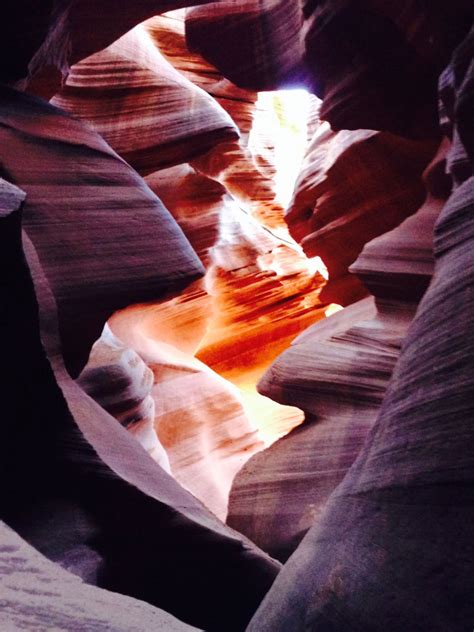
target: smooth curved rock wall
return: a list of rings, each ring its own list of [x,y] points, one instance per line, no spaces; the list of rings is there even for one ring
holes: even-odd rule
[[[473,619],[474,551],[471,535],[474,526],[473,471],[474,334],[470,312],[473,306],[474,271],[474,178],[468,174],[472,149],[470,137],[461,137],[457,130],[466,124],[466,112],[461,105],[471,98],[474,30],[459,48],[441,82],[443,101],[452,107],[442,110],[450,121],[454,150],[448,157],[448,165],[465,163],[466,180],[456,168],[455,188],[436,223],[434,243],[435,274],[405,339],[402,352],[375,425],[356,461],[330,499],[317,525],[311,529],[283,570],[247,630],[269,630],[320,629],[330,632],[348,628],[378,630],[449,630],[460,632],[470,627]],[[452,160],[464,154],[463,160]]]
[[[436,104],[438,76],[448,62],[453,49],[466,33],[472,18],[472,7],[465,1],[422,3],[412,0],[397,2],[381,0],[365,0],[356,3],[351,0],[314,2],[305,3],[308,28],[305,38],[305,60],[312,73],[317,92],[323,99],[321,118],[328,121],[334,130],[366,128],[392,132],[399,135],[417,138],[439,136]]]
[[[145,307],[130,308],[115,314],[110,321],[110,325],[130,351],[134,349],[152,372],[152,386],[149,393],[154,405],[152,424],[156,439],[166,452],[171,474],[183,487],[191,492],[222,520],[226,518],[229,492],[234,477],[248,458],[263,447],[256,433],[256,428],[245,412],[240,394],[236,388],[207,366],[195,359],[184,344],[184,351],[176,338],[173,345],[166,342],[166,328],[172,324],[165,321],[167,313],[165,304],[161,310],[160,305]],[[184,327],[177,322],[175,331],[185,331]]]
[[[450,191],[450,178],[444,173],[448,143],[444,143],[424,175],[428,194],[422,207],[397,228],[368,243],[351,269],[361,278],[374,296],[360,301],[314,325],[294,340],[291,345],[271,366],[257,385],[261,393],[281,403],[299,407],[305,414],[304,423],[265,451],[253,457],[236,476],[230,497],[228,522],[283,562],[293,552],[309,528],[318,523],[330,494],[343,479],[365,442],[376,417],[417,304],[428,286],[433,270],[433,226]]]
[[[147,175],[157,170],[186,162],[207,151],[216,144],[238,139],[239,132],[232,120],[213,98],[184,77],[162,56],[144,26],[139,25],[105,49],[85,59],[72,67],[63,89],[52,99],[52,103],[84,120],[122,157],[142,175]]]
[[[307,256],[321,256],[328,270],[329,280],[321,295],[323,301],[346,305],[364,297],[366,290],[355,277],[348,277],[348,267],[357,257],[365,244],[377,236],[391,230],[419,208],[425,194],[421,174],[436,150],[437,141],[414,141],[390,134],[366,130],[332,132],[327,123],[320,126],[308,148],[285,219],[292,235],[303,247]]]
[[[97,583],[157,604],[206,629],[242,629],[269,587],[279,567],[237,534],[223,526],[167,475],[119,425],[66,375],[56,334],[51,284],[59,309],[59,324],[68,367],[76,375],[109,313],[131,301],[164,300],[164,295],[202,274],[202,267],[169,216],[141,180],[96,136],[46,105],[2,89],[4,175],[22,187],[28,196],[23,204],[24,247],[40,301],[42,339],[39,338],[38,309],[20,239],[20,209],[25,193],[9,183],[0,185],[3,279],[2,348],[7,372],[2,383],[2,515],[48,556],[91,583]],[[341,313],[326,329],[329,351],[319,357],[342,383],[330,350],[343,349],[342,358],[357,357],[357,342],[363,340],[369,351],[385,350],[386,363],[374,362],[371,372],[359,362],[349,368],[361,377],[357,386],[341,384],[347,399],[331,384],[325,389],[339,407],[364,403],[366,426],[354,424],[332,461],[338,433],[329,433],[322,489],[315,489],[315,501],[298,524],[290,502],[292,548],[313,519],[318,523],[289,562],[249,630],[291,630],[307,627],[338,631],[356,627],[360,630],[405,629],[462,631],[472,625],[472,435],[467,419],[472,415],[472,321],[468,317],[472,297],[472,37],[456,50],[452,66],[441,76],[442,128],[452,141],[448,162],[456,190],[447,204],[436,231],[437,271],[402,351],[402,357],[378,420],[348,476],[327,499],[357,451],[353,446],[367,430],[414,304],[426,288],[432,265],[427,240],[434,216],[429,209],[400,226],[395,241],[385,235],[367,245],[353,268],[377,297],[375,315],[370,300]],[[188,37],[234,79],[255,89],[292,84],[310,85],[325,99],[321,113],[336,128],[375,128],[432,142],[439,136],[435,118],[435,79],[472,18],[472,2],[217,2],[188,12]],[[248,366],[258,354],[269,356],[322,306],[312,268],[300,269],[295,250],[272,239],[227,229],[234,224],[225,220],[217,244],[200,236],[190,221],[202,261],[213,260],[214,270],[210,279],[219,290],[218,333],[234,331],[219,357],[219,345],[208,344],[209,355],[231,370],[237,365]],[[183,3],[78,1],[39,4],[21,0],[2,8],[4,31],[0,42],[12,63],[1,69],[1,78],[12,82],[28,75],[21,87],[48,97],[55,94],[72,65],[114,42],[140,20]],[[272,164],[247,150],[251,90],[239,90],[201,66],[187,70],[223,105],[225,104],[244,132],[241,144],[232,139],[193,163],[193,168],[220,180],[241,203],[261,198],[251,210],[277,227],[282,208],[272,206]],[[134,156],[130,136],[120,149],[146,173],[156,166],[190,158],[196,144],[178,143],[184,154]],[[196,282],[187,295],[172,299],[174,309],[198,298],[176,329],[208,308],[201,304],[203,286]],[[304,425],[292,438],[304,438],[298,448],[307,449],[313,430],[325,425]],[[157,236],[169,244],[153,260],[149,253]],[[183,337],[182,344],[194,350],[202,330]],[[169,324],[172,309],[165,310],[163,332],[178,339]],[[308,485],[289,499],[306,506]],[[163,30],[144,27],[163,48]],[[309,408],[312,394],[311,378],[303,393]],[[286,377],[306,378],[288,364]],[[375,317],[363,326],[351,317]],[[308,345],[310,335],[302,337],[294,347]],[[273,321],[272,300],[281,297]],[[274,446],[278,461],[284,442]]]
[[[263,3],[257,0],[243,0],[237,3],[226,0],[222,2],[214,2],[206,6],[188,9],[186,13],[186,37],[189,48],[198,52],[222,72],[227,78],[240,87],[255,90],[271,90],[287,86],[296,86],[305,80],[306,72],[302,62],[304,50],[301,32],[304,17],[299,0],[267,0]]]
[[[100,335],[105,320],[116,310],[133,302],[155,299],[174,288],[178,289],[202,275],[204,269],[173,218],[134,170],[115,154],[101,137],[84,124],[43,101],[7,88],[2,88],[0,107],[2,144],[9,149],[1,156],[6,177],[25,190],[27,197],[23,210],[24,227],[34,243],[57,300],[63,353],[69,370],[76,375],[85,364],[92,344]]]
[[[2,490],[2,518],[28,542],[53,561],[66,567],[89,583],[152,603],[203,629],[242,629],[265,594],[280,566],[235,532],[228,529],[160,468],[140,445],[70,378],[64,367],[54,297],[47,276],[55,277],[46,265],[46,273],[34,248],[41,241],[32,230],[32,240],[24,233],[22,246],[20,214],[16,209],[24,194],[13,188],[13,201],[5,204],[1,248],[6,326],[1,330],[5,361],[10,369],[3,383],[4,407],[1,473],[5,483]],[[44,128],[51,135],[61,130],[62,116],[56,110],[45,108],[56,125]],[[73,300],[74,293],[67,291],[75,278],[65,274],[63,301]],[[7,187],[7,201],[12,198],[11,187]],[[39,102],[25,99],[35,109]],[[51,146],[51,138],[38,147]],[[52,220],[47,214],[44,219],[51,226]],[[73,261],[78,252],[68,253]],[[152,209],[157,201],[151,196]],[[111,162],[119,161],[113,153]]]
[[[472,16],[472,6],[468,0],[457,0],[451,3],[439,2],[427,4],[412,0],[389,2],[385,0],[364,0],[356,3],[351,0],[324,0],[319,2],[292,0],[268,0],[258,3],[253,0],[243,0],[239,3],[227,2],[215,3],[188,10],[186,19],[187,39],[190,48],[198,51],[237,85],[258,90],[275,89],[293,85],[307,88],[324,100],[321,115],[337,131],[345,129],[375,129],[411,137],[437,137],[439,133],[436,109],[437,77],[449,60],[451,52],[467,32]]]
[[[139,0],[131,5],[125,0],[101,0],[100,5],[94,0],[48,0],[40,5],[34,0],[20,0],[16,2],[8,2],[4,9],[5,25],[0,42],[1,58],[11,61],[1,69],[1,81],[9,83],[18,82],[22,88],[48,99],[57,92],[73,64],[108,46],[136,25],[157,14],[188,5],[188,0]],[[193,0],[194,6],[204,3],[208,0]],[[96,24],[100,19],[100,28],[90,26]]]
[[[126,347],[115,337],[107,324],[100,338],[94,343],[87,364],[76,381],[84,391],[131,433],[164,470],[171,474],[168,456],[158,439],[154,426],[156,408],[152,393],[154,378],[153,373],[143,360],[132,348]]]

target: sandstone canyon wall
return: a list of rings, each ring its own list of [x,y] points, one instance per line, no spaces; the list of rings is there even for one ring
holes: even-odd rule
[[[462,131],[467,113],[463,105],[472,100],[472,32],[456,52],[440,83],[443,123],[453,142],[447,160],[455,187],[436,222],[434,240],[435,269],[433,278],[404,341],[403,348],[376,421],[353,466],[328,500],[327,507],[282,571],[248,630],[324,629],[419,630],[462,630],[470,627],[473,616],[472,587],[473,560],[471,534],[474,515],[472,509],[472,333],[471,320],[466,311],[472,300],[472,206],[474,192],[472,174],[472,136]]]
[[[470,1],[294,0],[170,1],[53,0],[43,3],[7,1],[0,41],[0,231],[2,343],[5,371],[2,387],[0,593],[2,629],[218,630],[257,631],[433,630],[463,632],[473,626],[472,380],[474,359],[472,322],[473,91],[473,10]],[[261,92],[297,87],[310,91],[302,120],[287,118],[282,95]],[[297,174],[293,194],[283,203],[277,186],[282,170]],[[292,166],[280,160],[297,132],[301,148]]]
[[[328,497],[342,480],[360,451],[374,422],[417,305],[430,281],[433,266],[432,237],[434,223],[452,188],[449,178],[445,173],[447,143],[445,141],[424,174],[428,196],[419,211],[395,229],[368,243],[350,270],[362,279],[373,296],[359,301],[309,329],[295,339],[290,347],[272,365],[259,383],[260,392],[282,403],[297,406],[305,412],[305,423],[264,451],[252,458],[236,477],[231,494],[228,522],[279,559],[286,560],[310,527],[318,522]]]

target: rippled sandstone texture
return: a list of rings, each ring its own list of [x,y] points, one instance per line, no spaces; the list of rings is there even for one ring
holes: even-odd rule
[[[33,105],[22,122],[34,127],[44,120],[48,139],[8,125],[2,131],[18,140],[0,145],[9,166],[5,175],[27,191],[24,214],[34,237],[31,206],[49,219],[37,229],[49,234],[43,244],[37,235],[38,261],[25,233],[24,245],[41,309],[41,342],[36,303],[20,241],[18,210],[26,194],[8,183],[0,187],[3,216],[0,255],[4,280],[2,346],[7,373],[2,383],[3,435],[1,460],[5,516],[27,540],[87,581],[140,597],[206,629],[243,629],[278,571],[278,565],[220,523],[168,476],[102,407],[95,405],[63,369],[48,281],[58,302],[60,331],[69,368],[77,375],[108,314],[125,304],[125,296],[138,280],[131,301],[153,300],[202,274],[202,268],[174,223],[140,179],[99,138],[58,115],[51,126]],[[467,419],[472,415],[472,333],[467,315],[471,298],[469,231],[472,208],[472,40],[467,40],[442,80],[443,128],[453,141],[448,162],[457,188],[437,228],[438,271],[411,331],[380,418],[366,440],[360,457],[333,496],[322,495],[318,524],[291,560],[250,629],[260,630],[313,628],[340,631],[346,628],[464,630],[473,624],[469,598],[472,593],[472,443]],[[191,9],[188,15],[188,38],[230,76],[254,88],[294,84],[312,86],[324,99],[322,114],[337,129],[378,128],[399,136],[437,138],[435,82],[461,32],[468,27],[472,4],[466,0],[434,3],[337,0],[298,2],[240,0]],[[1,69],[1,79],[11,82],[30,75],[20,86],[47,97],[55,95],[72,64],[103,50],[143,19],[183,3],[138,0],[135,4],[85,1],[32,3],[21,0],[3,7],[2,59],[13,60]],[[320,288],[311,287],[315,276],[306,268],[293,275],[301,260],[296,249],[275,243],[267,253],[258,249],[269,240],[247,236],[246,224],[225,217],[216,242],[199,237],[195,224],[192,229],[202,262],[211,264],[210,247],[217,246],[212,280],[217,287],[218,323],[240,332],[261,328],[253,340],[267,341],[270,356],[292,330],[292,309],[309,321]],[[199,173],[219,179],[244,208],[276,225],[271,186],[251,167],[250,156],[268,177],[274,166],[248,149],[246,119],[252,99],[225,82],[211,94],[227,105],[244,134],[240,145],[232,139],[193,161],[191,179]],[[375,295],[410,289],[409,303],[425,289],[432,262],[422,256],[414,276],[410,252],[419,253],[416,236],[427,237],[425,217],[418,225],[416,217],[396,244],[386,237],[366,247],[357,264],[359,273]],[[152,262],[155,271],[162,255],[187,259],[183,267],[172,261],[157,284],[140,275],[153,242],[136,238],[150,226],[149,214],[168,227],[178,240]],[[202,284],[196,280],[187,295],[172,298],[183,321],[200,317],[199,329],[181,337],[184,327],[165,330],[194,352],[207,308]],[[392,330],[377,329],[384,343],[395,337],[404,318],[379,299],[377,317],[366,302],[358,316],[381,318],[381,307],[389,308],[385,322]],[[224,362],[246,365],[256,354],[251,343],[238,358],[239,335],[234,335]],[[82,250],[73,243],[82,240],[97,199],[99,203],[91,227],[95,236],[104,215],[104,233]],[[65,185],[56,198],[53,184],[61,175],[60,163],[72,151],[77,181],[67,160]],[[88,158],[98,143],[110,164],[100,169]],[[56,133],[61,121],[80,141],[78,149]],[[64,232],[59,230],[77,203],[81,218]],[[150,155],[142,163],[143,172],[171,159]],[[50,161],[56,165],[45,181],[53,197],[41,191],[43,172]],[[271,299],[281,296],[279,323],[272,320]],[[98,278],[105,303],[92,299],[94,278]],[[126,257],[117,245],[130,237],[135,249]],[[265,313],[259,314],[251,298],[258,287]],[[133,269],[121,292],[115,295],[123,271]],[[230,263],[226,259],[221,238],[230,234]],[[309,283],[310,298],[292,292],[292,280],[299,290]],[[99,311],[82,333],[80,317]],[[147,24],[146,31],[163,47],[163,36]],[[68,310],[79,336],[67,335]],[[363,326],[341,331],[361,340]],[[129,221],[124,209],[146,207]],[[170,303],[161,324],[173,320]],[[247,209],[257,190],[260,202]],[[212,201],[205,221],[212,224]],[[193,309],[180,308],[198,297]],[[200,65],[201,82],[209,83]],[[82,312],[80,296],[89,301]],[[350,321],[357,306],[345,314]],[[268,339],[261,336],[270,323]]]
[[[424,196],[421,174],[436,149],[436,141],[414,141],[392,134],[365,130],[332,132],[327,124],[322,124],[317,130],[306,154],[286,216],[286,220],[291,234],[303,247],[308,256],[321,256],[328,270],[329,280],[321,295],[321,300],[347,305],[364,296],[366,289],[353,277],[349,276],[348,269],[367,242],[395,227],[418,208]]]
[[[143,25],[139,25],[110,46],[73,66],[63,89],[51,100],[54,104],[86,121],[130,164],[143,176],[162,168],[187,162],[198,155],[206,152],[217,143],[235,140],[239,135],[237,128],[225,111],[206,93],[181,75],[161,54]]]
[[[403,349],[374,426],[355,463],[329,499],[325,511],[291,557],[248,628],[259,632],[309,628],[335,631],[349,627],[376,630],[466,630],[472,623],[474,612],[472,599],[474,562],[472,531],[474,524],[472,442],[474,339],[470,314],[474,287],[473,232],[474,180],[472,176],[472,138],[466,117],[472,117],[472,108],[465,109],[463,104],[472,103],[473,31],[457,50],[451,65],[440,80],[443,125],[454,143],[447,157],[455,187],[435,225],[434,242],[435,269],[433,279],[419,307],[403,345]]]
[[[238,390],[207,366],[195,359],[187,347],[187,340],[179,341],[179,330],[186,332],[186,327],[167,319],[172,318],[179,304],[138,305],[116,313],[109,322],[112,329],[129,348],[137,351],[152,373],[152,384],[150,395],[154,405],[153,428],[160,443],[164,448],[170,464],[170,471],[177,481],[196,496],[222,520],[226,517],[229,491],[233,478],[250,455],[263,447],[255,432],[256,428],[245,413]]]
[[[155,402],[151,394],[154,380],[153,372],[147,366],[144,361],[132,348],[124,346],[113,334],[107,324],[99,340],[94,343],[86,366],[79,376],[77,382],[91,398],[95,400],[133,435],[161,467],[170,473],[170,466],[167,453],[159,441],[154,428],[155,412]]]
[[[222,2],[214,2],[202,7],[187,9],[186,24],[186,36],[190,48],[199,52],[222,72],[228,78],[239,86],[255,90],[271,90],[285,85],[292,86],[304,80],[306,72],[303,62],[304,48],[301,33],[303,22],[303,14],[300,3],[293,0],[268,0],[263,3],[256,0],[244,0],[238,3],[226,0]],[[222,38],[220,46],[216,39],[216,33],[220,33]]]
[[[387,2],[383,0],[365,0],[361,2],[324,0],[316,3],[306,2],[306,10],[309,26],[305,39],[306,63],[312,70],[317,92],[321,91],[324,100],[321,115],[336,130],[366,128],[388,131],[405,136],[420,137],[432,136],[438,133],[437,106],[437,86],[438,76],[448,62],[452,51],[469,26],[472,8],[465,0],[456,0],[452,3],[434,2],[428,6],[415,0],[403,0],[399,2]]]
[[[270,136],[263,139],[261,129],[256,120],[258,113],[271,120],[272,113],[259,106],[257,92],[247,89],[239,88],[202,57],[199,53],[190,51],[186,45],[183,16],[175,12],[164,16],[157,16],[147,21],[144,26],[162,55],[183,75],[193,83],[207,92],[231,117],[239,129],[241,139],[218,143],[204,155],[192,159],[192,165],[196,170],[218,181],[255,217],[266,226],[273,227],[281,226],[283,211],[282,204],[275,200],[275,188],[272,179],[276,173],[274,140]]]
[[[4,481],[1,513],[7,523],[43,554],[93,584],[144,600],[204,629],[243,628],[276,575],[279,566],[250,543],[226,527],[164,471],[128,433],[72,380],[63,366],[62,353],[68,346],[57,337],[57,326],[63,315],[56,311],[55,299],[66,315],[83,289],[82,301],[87,302],[87,290],[96,291],[98,286],[86,284],[93,278],[112,306],[116,295],[108,296],[106,290],[125,291],[125,286],[113,281],[116,269],[123,280],[134,274],[136,299],[141,300],[175,283],[173,273],[154,282],[169,268],[188,281],[202,271],[198,260],[172,219],[141,179],[88,128],[39,100],[5,89],[2,94],[3,132],[13,146],[41,134],[41,142],[31,142],[26,150],[7,156],[9,169],[19,181],[22,174],[25,193],[6,185],[6,201],[1,233],[6,313],[2,342],[9,371],[5,383],[5,429],[0,462]],[[169,249],[155,250],[152,281],[144,257],[148,249],[140,250],[139,258],[132,250],[134,239],[150,238],[154,229],[171,240]],[[68,163],[77,157],[76,147],[80,157],[85,153],[99,169],[102,160],[106,161],[106,173],[84,171],[79,190],[70,185]],[[101,243],[101,254],[108,253],[106,260],[91,257],[79,236],[87,216],[88,248]],[[74,233],[66,232],[69,223],[53,221],[74,195],[76,213],[69,211]],[[142,213],[150,231],[138,233],[132,219]],[[78,352],[87,356],[91,340],[77,336]],[[113,251],[120,239],[130,242],[130,251]],[[99,204],[113,194],[114,214]],[[47,240],[52,231],[57,238],[58,225],[64,229],[62,240]],[[97,325],[107,317],[105,312],[94,311]],[[84,259],[97,265],[84,275]],[[120,210],[126,200],[129,217],[125,221]],[[90,163],[75,161],[74,174],[82,166]],[[100,285],[106,271],[110,285]],[[36,180],[40,158],[42,181]],[[23,248],[20,219],[24,220]],[[48,205],[42,203],[48,190]],[[17,210],[23,198],[22,215]],[[103,223],[93,221],[99,214]]]
[[[341,481],[359,453],[374,422],[418,302],[429,283],[433,270],[432,239],[433,225],[450,191],[450,180],[444,173],[448,143],[444,143],[424,175],[428,194],[422,207],[397,228],[369,242],[351,268],[364,282],[373,295],[314,325],[294,340],[289,348],[271,366],[257,386],[261,393],[281,403],[300,407],[305,413],[304,423],[266,450],[251,459],[235,479],[230,498],[228,524],[244,533],[264,549],[283,561],[293,552],[309,528],[318,523],[330,495]]]
[[[5,9],[7,18],[0,42],[1,60],[10,60],[1,67],[1,80],[8,83],[21,81],[21,86],[48,99],[55,94],[74,63],[108,46],[133,27],[151,16],[188,5],[189,0],[139,0],[131,5],[123,0],[101,0],[100,5],[94,0],[49,0],[40,5],[32,0],[19,0],[15,2],[8,0]],[[192,0],[196,6],[207,0]],[[90,28],[96,25],[100,18],[100,28]]]
[[[263,446],[253,419],[253,408],[245,413],[243,405],[253,404],[258,395],[249,387],[255,382],[254,373],[279,352],[295,334],[325,314],[319,307],[318,296],[323,279],[307,268],[305,258],[297,249],[265,230],[235,203],[221,184],[196,172],[188,165],[181,165],[149,175],[146,181],[166,204],[185,232],[207,268],[205,284],[195,283],[174,299],[155,304],[133,306],[115,315],[109,323],[117,336],[127,345],[135,349],[153,370],[155,377],[153,396],[156,402],[155,429],[169,456],[173,475],[220,517],[225,518],[229,491],[234,476],[249,457]],[[260,428],[268,426],[278,433],[300,421],[296,411],[288,411],[289,417],[277,414],[274,418],[257,419]],[[199,359],[221,372],[226,370],[247,387],[243,400],[235,388],[192,356],[199,346]]]
[[[294,335],[323,314],[314,311],[322,280],[305,267],[305,259],[298,249],[264,231],[257,221],[250,220],[246,209],[268,222],[283,224],[283,209],[275,205],[271,166],[261,159],[257,164],[247,146],[252,121],[251,110],[257,95],[234,87],[199,56],[190,54],[185,48],[182,20],[168,16],[153,18],[121,38],[110,47],[73,66],[64,88],[52,101],[85,120],[146,177],[147,183],[172,212],[209,271],[204,284],[196,282],[174,299],[154,305],[134,306],[113,319],[113,328],[121,340],[139,353],[154,370],[155,430],[166,445],[173,475],[220,517],[225,518],[231,481],[245,460],[263,444],[255,435],[255,425],[246,417],[238,391],[192,357],[212,319],[212,329],[219,318],[219,335],[204,339],[199,356],[220,370],[220,358],[246,353],[253,346],[267,360],[269,343],[275,343],[274,356]],[[237,138],[237,128],[217,102],[173,69],[158,50],[160,46],[177,67],[216,98],[236,118],[243,131],[241,143]],[[231,309],[226,298],[232,290],[233,275],[241,289]],[[277,326],[269,332],[268,312],[284,300],[287,304],[273,314]],[[258,295],[260,306],[250,316],[243,313]],[[193,159],[192,165],[184,163],[165,169],[160,167]],[[229,278],[215,287],[213,277]],[[253,368],[247,354],[243,368]],[[90,393],[98,392],[93,383]],[[238,198],[239,206],[229,194]]]
[[[365,295],[365,289],[354,277],[348,277],[347,269],[370,239],[396,226],[419,207],[424,197],[420,177],[439,143],[439,129],[436,117],[436,87],[437,79],[455,44],[466,30],[470,16],[467,2],[457,2],[449,6],[437,2],[428,8],[410,0],[398,5],[376,1],[356,3],[347,0],[312,3],[280,2],[257,3],[249,0],[242,2],[240,11],[230,3],[213,3],[188,10],[186,20],[187,40],[192,49],[199,52],[242,87],[268,88],[272,81],[284,86],[289,76],[294,85],[307,86],[323,98],[320,117],[330,123],[336,134],[323,129],[318,130],[307,155],[287,217],[291,233],[302,245],[309,256],[320,255],[328,266],[330,281],[321,296],[321,301],[349,304]],[[271,64],[277,59],[285,61],[275,70]],[[246,46],[236,46],[243,39]],[[226,33],[222,41],[216,36]]]
[[[161,202],[145,185],[137,173],[119,158],[99,135],[58,109],[40,100],[2,87],[0,107],[2,145],[10,148],[3,156],[3,172],[28,195],[23,210],[23,221],[28,234],[34,243],[56,296],[63,353],[69,370],[76,375],[85,363],[91,345],[100,335],[105,319],[117,309],[137,301],[150,299],[187,283],[202,274],[202,267],[183,234]]]
[[[472,8],[467,0],[456,0],[452,3],[434,2],[429,7],[414,0],[387,2],[383,0],[365,0],[356,3],[351,0],[324,0],[320,2],[291,0],[269,0],[265,2],[243,0],[238,3],[216,2],[187,10],[186,26],[188,42],[191,48],[198,51],[238,85],[260,90],[286,85],[306,86],[323,99],[321,118],[329,122],[334,129],[376,129],[413,137],[437,136],[436,92],[438,75],[449,61],[451,51],[469,27]]]

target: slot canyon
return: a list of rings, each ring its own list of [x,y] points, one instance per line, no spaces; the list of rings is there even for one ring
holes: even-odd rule
[[[31,631],[386,632],[471,632],[474,628],[474,7],[471,0],[114,0],[5,0],[0,45],[0,229],[2,345],[3,349],[0,548],[0,632]]]

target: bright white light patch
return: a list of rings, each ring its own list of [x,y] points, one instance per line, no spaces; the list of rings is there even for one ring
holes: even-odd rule
[[[327,308],[325,309],[325,313],[326,317],[328,317],[335,313],[342,310],[343,308],[341,305],[337,304],[329,304]]]
[[[255,153],[265,156],[265,149],[267,149],[269,162],[274,163],[276,170],[274,177],[276,196],[276,201],[285,207],[289,204],[307,144],[307,124],[310,111],[311,97],[305,90],[297,89],[259,93],[255,111],[253,125],[249,140],[249,150],[255,149]]]
[[[328,280],[328,273],[327,268],[324,263],[320,257],[317,256],[307,259],[307,266],[308,270],[315,274],[318,272],[322,275],[325,280]]]

